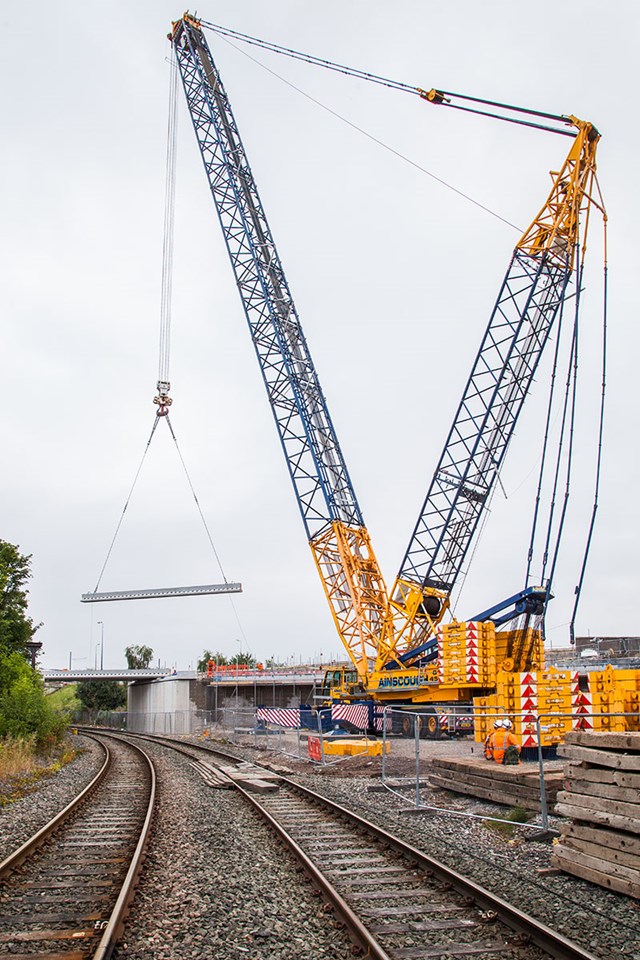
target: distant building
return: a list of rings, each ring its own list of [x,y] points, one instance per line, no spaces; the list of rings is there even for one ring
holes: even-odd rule
[[[640,657],[640,637],[576,637],[575,653],[580,656],[589,651],[594,651],[598,657],[608,658],[635,658]]]

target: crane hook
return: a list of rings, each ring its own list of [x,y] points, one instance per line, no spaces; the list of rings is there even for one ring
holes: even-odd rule
[[[172,404],[173,400],[169,395],[170,385],[169,381],[158,381],[157,385],[158,395],[154,398],[153,402],[158,405],[158,409],[156,413],[158,417],[167,416],[169,412],[169,408]]]

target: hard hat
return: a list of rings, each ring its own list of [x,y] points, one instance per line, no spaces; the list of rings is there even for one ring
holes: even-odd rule
[[[494,728],[497,729],[502,728],[504,725],[504,721],[499,719],[497,719],[494,723]]]
[[[506,719],[502,722],[502,726],[506,729],[511,729],[512,727],[512,722],[508,719]]]

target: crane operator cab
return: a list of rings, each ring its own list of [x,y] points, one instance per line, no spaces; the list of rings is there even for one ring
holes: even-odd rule
[[[353,696],[360,696],[364,693],[364,689],[358,677],[357,671],[353,668],[341,667],[327,669],[324,676],[321,691],[321,695],[322,699],[328,701],[342,699],[348,699]]]

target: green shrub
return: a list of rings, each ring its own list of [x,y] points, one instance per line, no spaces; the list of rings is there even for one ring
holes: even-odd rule
[[[41,677],[26,661],[20,653],[12,653],[6,656],[0,656],[0,738],[22,739],[27,740],[33,738],[37,750],[42,751],[49,749],[59,742],[67,726],[67,719],[65,715],[58,712],[47,702]]]

